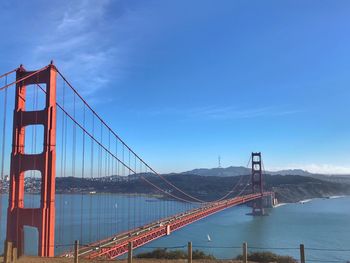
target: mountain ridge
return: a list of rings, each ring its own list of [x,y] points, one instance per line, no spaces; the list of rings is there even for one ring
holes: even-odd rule
[[[215,168],[199,168],[179,173],[184,175],[191,174],[205,176],[234,176],[247,175],[251,173],[251,168],[240,166],[228,166],[230,167],[223,168],[219,167]],[[294,175],[311,177],[324,180],[335,180],[342,179],[350,181],[350,175],[346,174],[330,174],[312,173],[306,170],[300,169],[283,169],[285,170],[273,171],[264,171],[265,174],[286,176],[287,175]]]
[[[224,168],[225,167],[209,168],[198,168],[191,170],[183,172],[181,173],[184,174],[193,174],[205,176],[238,176],[244,174],[250,174],[251,172],[251,168],[249,168],[241,166],[231,166]],[[314,174],[302,169],[284,169],[286,170],[272,171],[265,171],[266,174],[277,175],[295,175],[306,176]]]

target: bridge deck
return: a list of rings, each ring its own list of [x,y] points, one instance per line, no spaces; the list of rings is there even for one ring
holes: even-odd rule
[[[119,234],[98,242],[92,244],[79,250],[79,256],[92,259],[98,257],[104,257],[110,259],[112,259],[122,255],[128,252],[128,245],[131,241],[134,249],[163,236],[170,235],[170,233],[196,221],[231,207],[238,205],[266,196],[274,194],[270,192],[265,192],[262,194],[250,194],[229,199],[214,203],[210,203],[206,206],[194,209],[181,214],[178,214],[168,218],[162,219],[156,222],[140,227],[130,231]]]

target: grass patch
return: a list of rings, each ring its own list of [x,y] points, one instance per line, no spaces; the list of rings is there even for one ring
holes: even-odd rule
[[[143,258],[162,259],[187,259],[188,256],[186,252],[179,250],[174,250],[160,249],[156,249],[156,250],[149,252],[141,253],[136,256],[136,258]],[[205,252],[198,250],[194,250],[192,253],[192,258],[195,259],[214,259],[216,258],[212,255],[206,254]]]
[[[299,262],[295,259],[289,256],[281,256],[271,252],[253,252],[255,253],[250,253],[248,256],[248,260],[251,261],[259,262],[264,263],[274,262],[281,263],[295,263]],[[237,260],[242,260],[242,255],[236,257]]]

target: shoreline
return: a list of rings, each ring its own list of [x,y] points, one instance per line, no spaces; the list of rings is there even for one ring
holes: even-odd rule
[[[336,195],[332,196],[322,197],[317,197],[301,200],[294,202],[287,202],[279,203],[276,205],[272,207],[275,208],[276,208],[290,204],[304,204],[309,203],[315,200],[325,200],[338,199],[343,198],[350,197],[350,195]]]

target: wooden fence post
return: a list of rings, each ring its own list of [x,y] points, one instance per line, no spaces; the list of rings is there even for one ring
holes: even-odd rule
[[[128,263],[132,263],[133,257],[133,246],[132,242],[129,242],[128,245]]]
[[[78,263],[79,259],[78,259],[79,257],[79,253],[78,255],[79,251],[79,240],[75,240],[74,247],[74,263]]]
[[[188,242],[188,263],[192,263],[192,242]]]
[[[300,261],[301,263],[305,263],[305,251],[304,244],[300,244]]]
[[[11,263],[12,259],[12,242],[5,241],[4,259],[4,263]]]
[[[12,261],[13,263],[17,262],[18,255],[17,252],[17,248],[13,248],[12,251]]]
[[[247,242],[244,242],[243,245],[243,250],[242,257],[243,263],[247,263],[248,261],[247,262],[248,258],[248,251]]]

